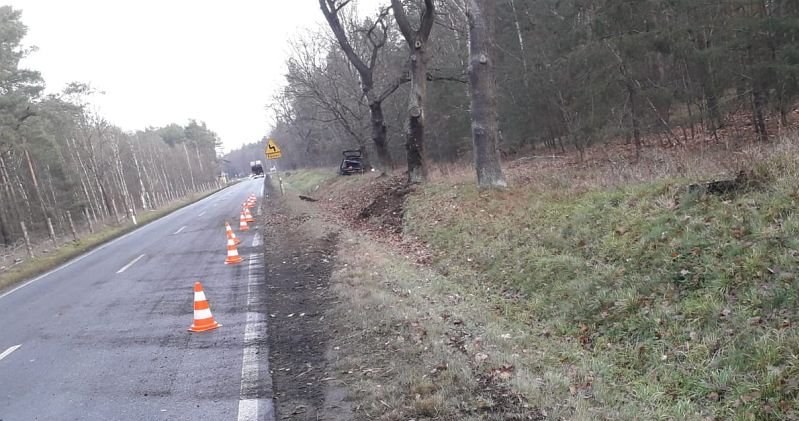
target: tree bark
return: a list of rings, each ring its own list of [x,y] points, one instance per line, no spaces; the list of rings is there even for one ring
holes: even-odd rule
[[[190,177],[192,189],[194,191],[196,191],[196,185],[195,180],[192,169],[187,147],[185,142],[183,142],[183,146],[186,158],[187,164],[188,169]]]
[[[34,258],[34,255],[29,235],[25,224],[24,221],[20,221],[20,224],[26,248],[28,255],[30,258]]]
[[[469,73],[471,104],[473,149],[478,188],[503,188],[508,187],[501,168],[498,146],[497,96],[496,90],[494,33],[496,14],[496,5],[494,0],[469,0],[467,14],[469,25]]]
[[[76,229],[70,211],[66,210],[66,216],[73,239],[74,243],[78,241],[78,237]]]
[[[763,88],[756,82],[753,87],[752,93],[753,117],[756,133],[760,142],[768,142],[768,133],[765,118],[766,111],[765,110],[767,101],[766,99],[766,95]]]
[[[425,105],[427,93],[427,59],[426,48],[433,25],[435,16],[435,9],[434,0],[425,0],[425,5],[418,30],[413,31],[401,0],[391,0],[395,18],[401,32],[409,47],[411,86],[409,90],[408,119],[406,146],[409,183],[419,183],[426,182],[428,178],[428,171],[424,148]]]
[[[375,145],[375,149],[381,166],[380,171],[385,173],[388,169],[393,169],[393,163],[388,149],[387,134],[387,129],[385,125],[385,120],[382,108],[382,102],[374,102],[370,104],[372,138]]]
[[[37,197],[44,218],[48,218],[49,216],[40,187],[30,156],[28,149],[24,147],[24,154],[34,187],[34,191]]]
[[[514,18],[514,24],[520,48],[520,55],[523,68],[523,83],[525,87],[529,89],[529,67],[526,55],[525,45],[518,14],[517,9],[515,4],[515,0],[510,0],[510,3]],[[492,37],[496,36],[492,32]],[[495,6],[492,2],[491,7]],[[493,18],[495,20],[495,13]],[[493,27],[496,24],[492,24]]]
[[[143,210],[148,210],[148,199],[149,195],[145,185],[144,179],[142,175],[142,169],[135,149],[132,140],[128,143],[130,148],[135,167],[140,190],[139,195],[140,195],[141,205]],[[144,177],[148,176],[147,175],[145,167]]]

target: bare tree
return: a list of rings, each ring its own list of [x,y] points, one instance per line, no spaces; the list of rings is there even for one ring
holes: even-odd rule
[[[410,62],[410,85],[409,94],[407,138],[406,142],[408,173],[408,179],[410,183],[418,183],[426,181],[428,177],[427,165],[424,152],[424,136],[425,114],[424,108],[427,94],[427,70],[428,58],[426,53],[427,45],[435,19],[435,6],[433,0],[424,0],[424,6],[420,19],[419,29],[417,30],[412,27],[407,14],[401,0],[391,0],[395,19],[402,34],[408,45]]]
[[[471,104],[473,151],[478,187],[483,188],[503,188],[507,186],[500,164],[498,145],[497,101],[495,69],[495,58],[494,33],[496,14],[495,0],[469,0],[467,11],[469,26],[469,76],[471,92]]]
[[[387,143],[387,132],[382,103],[403,83],[403,78],[398,78],[383,89],[378,91],[375,87],[374,73],[380,50],[385,46],[388,39],[388,27],[385,21],[388,14],[388,9],[383,9],[371,26],[364,30],[366,39],[370,45],[366,61],[356,52],[339,17],[339,12],[352,0],[319,0],[320,7],[335,37],[349,61],[354,66],[360,77],[362,90],[370,111],[371,123],[371,135],[383,170],[393,167]]]

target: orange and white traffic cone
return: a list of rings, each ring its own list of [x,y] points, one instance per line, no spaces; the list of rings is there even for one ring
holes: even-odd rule
[[[244,207],[243,210],[245,217],[246,222],[250,223],[255,222],[255,220],[252,215],[249,209],[250,208]]]
[[[242,241],[237,238],[236,238],[235,234],[231,227],[230,227],[229,223],[225,222],[226,233],[228,240],[232,239],[236,245],[240,244],[241,242]]]
[[[217,323],[213,317],[207,300],[200,282],[195,282],[194,287],[194,315],[192,324],[188,330],[192,332],[201,332],[211,330],[220,327],[222,324]]]
[[[236,244],[233,239],[228,239],[227,244],[227,256],[224,263],[229,265],[230,264],[236,264],[242,262],[242,259],[237,250]]]
[[[240,220],[239,231],[241,232],[250,230],[249,229],[244,212],[242,211],[240,215]]]

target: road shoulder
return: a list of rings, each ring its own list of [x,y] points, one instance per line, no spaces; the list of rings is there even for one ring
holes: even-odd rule
[[[338,233],[329,227],[310,222],[310,215],[294,212],[284,201],[267,191],[272,198],[267,201],[264,210],[264,244],[266,288],[266,306],[268,313],[269,349],[277,419],[284,420],[330,420],[351,419],[345,391],[334,377],[330,340],[337,333],[331,329],[330,308],[334,305],[335,297],[330,288],[330,279],[334,264],[338,240]]]

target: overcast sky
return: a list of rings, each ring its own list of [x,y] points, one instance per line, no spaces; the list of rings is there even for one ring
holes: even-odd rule
[[[1,0],[23,11],[22,20],[29,27],[25,44],[39,48],[22,65],[42,73],[49,92],[58,92],[70,81],[87,82],[106,93],[95,101],[98,111],[110,121],[126,130],[133,130],[175,122],[185,125],[190,117],[203,121],[222,138],[226,150],[261,139],[270,128],[265,106],[282,82],[287,51],[286,41],[308,28],[323,21],[317,0],[238,0],[216,1],[194,0]],[[380,0],[365,0],[365,7]]]

